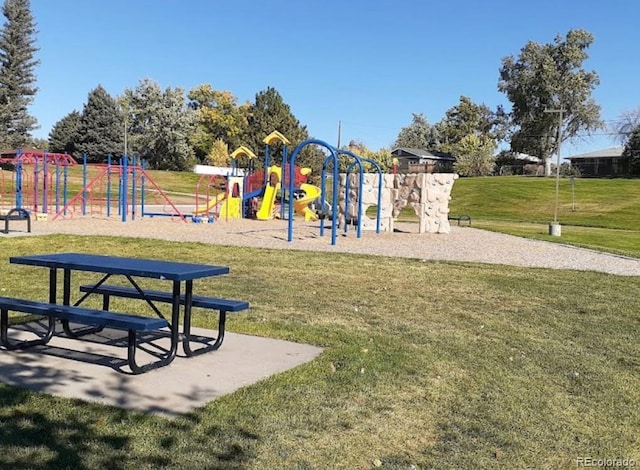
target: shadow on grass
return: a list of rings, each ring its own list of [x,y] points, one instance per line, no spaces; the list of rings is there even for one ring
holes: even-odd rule
[[[79,405],[77,401],[57,399],[7,385],[0,385],[0,454],[0,469],[20,470],[24,469],[149,468],[197,468],[224,469],[245,468],[255,457],[255,447],[260,441],[260,436],[230,423],[215,426],[204,422],[206,414],[192,413],[179,420],[168,420],[90,404]]]
[[[114,450],[123,450],[127,448],[128,438],[114,434],[98,435],[83,421],[66,415],[64,420],[53,419],[41,412],[26,410],[33,396],[31,392],[8,386],[0,386],[0,401],[2,408],[2,426],[0,426],[0,448],[3,456],[0,468],[15,469],[52,468],[86,468],[86,459],[83,455],[87,450],[87,442],[99,441],[101,446]],[[110,468],[113,454],[106,453],[103,457],[95,456],[96,462]]]
[[[104,344],[127,347],[117,331],[112,335],[92,335],[92,341],[82,341],[84,351],[74,351],[54,346],[30,347],[32,353],[63,358],[68,361],[68,367],[54,368],[35,363],[29,359],[29,354],[16,353],[19,360],[4,364],[0,373],[0,469],[23,469],[146,468],[244,468],[255,456],[254,448],[260,436],[232,423],[217,423],[212,427],[206,414],[198,410],[171,421],[157,416],[167,414],[161,404],[151,405],[145,414],[125,411],[131,401],[149,399],[133,382],[136,378],[125,373],[110,385],[108,392],[114,399],[114,406],[99,405],[75,399],[59,398],[49,395],[69,386],[89,386],[96,378],[85,375],[79,368],[73,366],[74,361],[99,364],[109,369],[118,369],[122,359],[105,357],[90,351],[90,344]],[[182,398],[188,401],[199,400],[203,391],[194,386]],[[86,393],[100,398],[104,396],[105,390],[91,387]],[[33,324],[19,324],[15,329],[33,332]]]

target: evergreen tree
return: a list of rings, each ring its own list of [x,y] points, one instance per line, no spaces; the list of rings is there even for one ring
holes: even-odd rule
[[[116,101],[100,84],[98,87],[89,93],[87,102],[83,108],[78,129],[78,140],[76,144],[74,156],[79,159],[85,154],[90,163],[102,163],[107,161],[108,154],[119,158],[124,152],[124,116],[120,111]]]
[[[0,32],[0,145],[15,148],[25,146],[31,142],[31,131],[37,128],[37,120],[29,114],[28,107],[32,103],[37,90],[35,86],[36,78],[34,71],[39,62],[34,56],[38,49],[35,45],[36,26],[30,10],[30,0],[5,0],[2,9],[6,22]]]
[[[412,123],[408,126],[401,129],[394,145],[396,147],[401,147],[428,150],[440,150],[440,136],[437,126],[431,125],[423,114],[417,114],[413,113]]]
[[[55,124],[52,129],[49,135],[49,151],[57,153],[67,153],[73,155],[76,151],[76,143],[78,139],[78,133],[80,125],[81,116],[79,112],[74,110]]]
[[[248,130],[244,140],[245,144],[257,154],[261,154],[265,146],[263,139],[274,131],[278,131],[292,143],[288,146],[290,155],[294,147],[305,140],[310,139],[306,126],[301,125],[298,119],[294,116],[289,107],[275,88],[269,86],[267,89],[256,94],[255,103],[249,107]],[[314,176],[318,176],[321,172],[324,155],[314,147],[306,147],[296,158],[296,165],[310,167]],[[282,150],[280,145],[271,145],[271,163],[282,163]]]
[[[309,135],[305,127],[301,125],[297,118],[293,115],[289,106],[285,102],[277,90],[272,87],[268,87],[267,89],[256,94],[255,103],[249,108],[249,128],[244,140],[246,145],[256,153],[261,152],[265,145],[263,139],[274,131],[278,131],[291,141],[292,145],[296,145],[300,142],[307,139]]]
[[[640,176],[640,127],[636,127],[634,131],[630,135],[622,154],[629,176]]]

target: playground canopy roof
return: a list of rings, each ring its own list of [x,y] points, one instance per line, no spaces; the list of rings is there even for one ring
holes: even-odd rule
[[[0,153],[0,163],[23,164],[47,163],[48,164],[64,166],[70,166],[77,165],[76,160],[70,155],[63,153],[51,153],[43,150],[26,148],[26,149],[5,150]]]

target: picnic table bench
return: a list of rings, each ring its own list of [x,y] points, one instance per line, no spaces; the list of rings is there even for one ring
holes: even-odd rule
[[[191,295],[191,306],[219,311],[218,328],[218,334],[215,342],[207,346],[192,351],[189,341],[183,341],[184,355],[191,356],[218,349],[221,345],[224,339],[226,320],[226,314],[243,311],[249,308],[249,303],[245,301],[195,295]],[[173,303],[172,293],[158,290],[140,289],[133,287],[114,285],[101,285],[93,284],[89,285],[80,285],[80,292],[103,295],[103,310],[109,310],[109,300],[111,296],[124,298],[144,300],[163,303]],[[184,326],[185,337],[190,337],[190,320],[186,319]],[[185,305],[186,297],[183,293],[180,297],[180,304]]]
[[[462,221],[467,222],[467,226],[471,226],[471,217],[468,215],[461,215],[457,216],[449,216],[448,219],[457,221],[457,225],[460,226]]]
[[[54,334],[55,326],[55,319],[63,320],[89,326],[106,327],[128,331],[128,364],[134,374],[136,374],[165,365],[170,361],[168,356],[152,363],[141,366],[136,363],[135,356],[137,345],[137,333],[152,331],[167,327],[168,323],[165,319],[141,316],[80,307],[27,300],[18,298],[0,297],[0,341],[6,349],[12,350],[47,344]],[[49,327],[46,334],[38,339],[13,342],[9,339],[8,330],[8,315],[9,311],[49,317]]]
[[[26,210],[22,208],[13,208],[5,214],[0,214],[0,221],[4,221],[4,230],[1,231],[6,234],[10,233],[9,232],[9,221],[27,221],[27,232],[30,233],[31,231],[31,220],[30,213]]]

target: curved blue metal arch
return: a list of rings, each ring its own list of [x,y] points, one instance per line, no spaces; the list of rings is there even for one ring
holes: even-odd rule
[[[358,165],[360,170],[359,187],[359,194],[362,194],[362,185],[364,169],[362,163],[364,161],[370,163],[376,167],[379,177],[378,200],[376,224],[376,232],[380,233],[380,209],[382,189],[382,173],[378,163],[370,159],[361,157],[349,151],[337,149],[324,141],[316,139],[309,139],[298,144],[291,154],[289,164],[289,179],[288,183],[290,198],[294,190],[294,178],[295,162],[296,158],[302,149],[308,145],[314,144],[325,148],[331,153],[324,159],[321,177],[321,206],[323,211],[326,204],[326,186],[327,168],[332,162],[333,182],[331,219],[332,221],[332,245],[336,245],[337,233],[338,196],[339,188],[339,174],[338,155],[344,155],[348,156],[356,160],[349,165],[347,174],[345,203],[348,204],[348,195],[349,173],[352,169],[354,165]],[[293,239],[293,205],[291,200],[288,207],[288,240],[290,243]],[[358,225],[358,237],[361,237],[362,211],[362,204],[359,202]],[[320,223],[320,235],[324,236],[324,223]],[[348,206],[344,206],[346,211]]]
[[[345,187],[345,220],[347,215],[349,200],[349,176],[356,163],[358,164],[360,169],[358,194],[360,195],[360,199],[358,202],[358,214],[357,237],[361,238],[362,216],[362,205],[363,183],[363,178],[364,170],[362,165],[362,161],[370,163],[377,169],[378,175],[378,192],[376,218],[376,233],[380,233],[380,217],[382,186],[382,172],[378,163],[371,159],[359,156],[349,151],[343,150],[338,150],[338,154],[345,154],[355,159],[355,161],[348,166]],[[345,232],[346,234],[348,224],[345,223]]]
[[[326,168],[329,158],[333,162],[333,166],[332,223],[332,245],[336,245],[337,233],[337,213],[335,209],[338,203],[338,157],[336,149],[332,146],[325,142],[317,139],[308,139],[297,145],[291,154],[289,164],[289,197],[292,198],[294,187],[294,180],[295,162],[296,158],[302,149],[308,145],[316,144],[325,148],[332,154],[325,160],[323,165],[322,178],[321,199],[322,207],[324,208],[325,199],[326,173]],[[290,199],[288,209],[288,240],[290,243],[293,239],[293,203]],[[323,235],[323,230],[324,226],[321,222],[321,235]]]
[[[286,144],[283,144],[282,151],[282,173],[281,173],[283,181],[281,183],[281,192],[280,196],[281,200],[281,207],[280,211],[281,215],[281,218],[284,218],[284,203],[286,195],[285,192],[284,177],[288,162],[288,148]],[[292,193],[289,191],[289,204],[291,204]]]
[[[347,168],[345,184],[345,221],[344,232],[347,233],[348,229],[348,220],[347,218],[349,210],[350,174],[353,168],[357,164],[359,167],[358,194],[362,194],[364,168],[360,157],[349,151],[343,150],[339,150],[339,154],[348,155],[355,159]],[[358,239],[361,237],[362,204],[358,203],[357,220],[358,221],[356,230]]]

